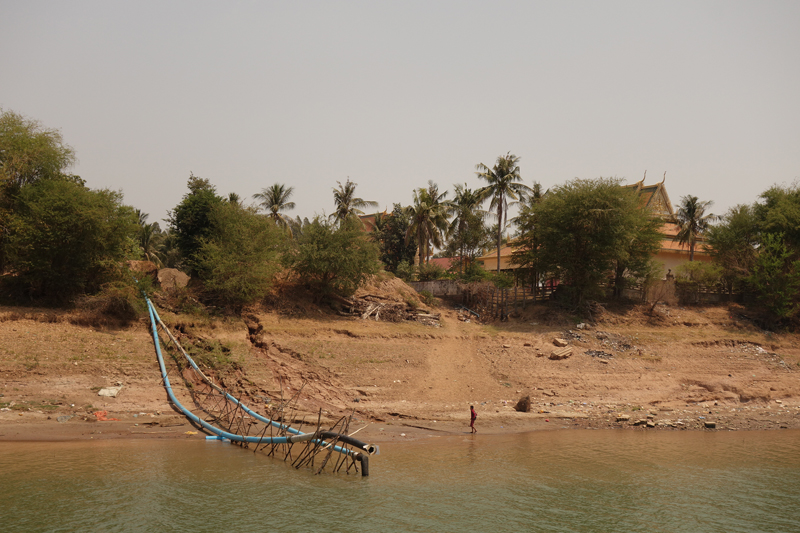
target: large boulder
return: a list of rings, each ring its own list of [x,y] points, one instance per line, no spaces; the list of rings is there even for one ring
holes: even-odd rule
[[[126,262],[131,272],[133,272],[135,276],[140,277],[149,276],[155,281],[158,270],[157,266],[152,261],[145,261],[131,260]]]
[[[166,268],[158,270],[157,278],[158,282],[162,288],[167,289],[181,288],[186,287],[190,278],[188,275],[176,269],[170,268]]]
[[[531,408],[531,400],[529,395],[521,398],[520,399],[515,406],[514,409],[519,412],[530,412]]]

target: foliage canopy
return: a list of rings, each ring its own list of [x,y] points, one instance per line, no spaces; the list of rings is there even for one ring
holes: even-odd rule
[[[214,208],[222,204],[224,199],[216,194],[216,188],[206,179],[202,179],[191,174],[187,184],[189,192],[185,194],[182,200],[169,214],[168,219],[172,235],[179,251],[186,264],[193,265],[194,257],[199,250],[203,239],[209,239],[212,230],[211,215]],[[193,269],[191,273],[196,273]]]
[[[61,180],[42,180],[21,189],[15,210],[10,219],[10,230],[7,242],[9,270],[16,274],[9,279],[17,289],[30,298],[66,303],[79,294],[96,292],[103,284],[120,278],[122,262],[134,253],[138,228],[136,216],[132,208],[122,205],[121,193],[104,190],[92,190],[73,182]]]
[[[656,251],[660,237],[657,230],[658,224],[639,206],[637,194],[630,189],[621,187],[618,179],[599,178],[594,180],[576,179],[556,188],[521,214],[522,222],[526,224],[526,218],[535,217],[530,225],[537,230],[537,248],[529,250],[531,261],[535,260],[539,269],[550,273],[561,280],[571,302],[581,307],[588,298],[600,297],[610,273],[621,265],[628,269],[641,260],[643,264]]]
[[[271,288],[275,275],[280,269],[279,254],[286,236],[273,222],[248,209],[244,209],[235,204],[222,203],[213,207],[209,215],[211,230],[208,236],[200,238],[198,250],[193,257],[192,265],[200,278],[207,298],[212,301],[237,310],[264,298]]]
[[[380,267],[378,245],[368,238],[359,219],[350,216],[337,223],[317,217],[304,228],[302,233],[295,241],[294,250],[286,256],[286,261],[290,267],[298,276],[315,294],[315,299],[319,301],[334,294],[344,296],[352,295],[368,276],[377,273]]]

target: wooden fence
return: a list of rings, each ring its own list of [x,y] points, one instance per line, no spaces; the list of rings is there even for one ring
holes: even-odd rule
[[[503,320],[507,320],[510,313],[515,313],[525,308],[525,306],[536,302],[545,300],[549,298],[553,288],[540,289],[535,294],[532,286],[515,286],[511,288],[501,288],[493,287],[490,293],[486,307],[486,311],[493,317]]]

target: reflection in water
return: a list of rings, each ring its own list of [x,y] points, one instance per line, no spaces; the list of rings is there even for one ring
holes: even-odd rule
[[[332,475],[313,476],[309,470],[295,471],[283,462],[224,443],[197,441],[113,441],[57,443],[0,443],[0,496],[3,531],[174,531],[218,529],[300,531],[315,529],[326,531],[605,531],[690,532],[800,531],[800,521],[795,512],[800,506],[800,432],[706,432],[579,431],[542,431],[508,436],[441,437],[400,444],[385,444],[371,465],[371,477]]]

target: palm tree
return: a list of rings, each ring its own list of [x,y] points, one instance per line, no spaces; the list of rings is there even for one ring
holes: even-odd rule
[[[406,243],[413,237],[416,237],[419,251],[419,266],[428,260],[431,246],[436,247],[442,246],[442,234],[447,230],[447,206],[443,201],[447,193],[438,193],[438,187],[433,181],[429,181],[428,189],[420,188],[414,191],[414,204],[404,209],[410,218],[410,225],[406,234]]]
[[[338,187],[333,188],[334,199],[335,203],[335,211],[330,217],[335,221],[340,222],[351,216],[364,215],[362,209],[368,207],[378,207],[378,203],[374,201],[366,201],[361,198],[355,197],[355,189],[357,184],[352,182],[348,179],[344,185],[337,181]]]
[[[260,206],[266,211],[268,216],[274,220],[276,224],[288,230],[291,222],[290,218],[280,212],[290,210],[295,207],[295,203],[288,200],[293,193],[293,187],[286,187],[285,185],[276,183],[267,188],[262,189],[262,191],[253,195],[254,199],[260,200]]]
[[[163,262],[161,257],[162,253],[162,248],[163,236],[158,221],[140,226],[139,235],[139,245],[145,260],[151,261],[158,267],[162,266]]]
[[[534,293],[534,303],[538,294],[542,274],[538,255],[539,251],[539,221],[536,208],[542,201],[544,197],[541,184],[534,181],[529,191],[525,196],[525,200],[520,200],[521,206],[517,217],[512,219],[512,223],[516,224],[519,248],[513,252],[512,260],[525,268],[530,272],[530,278]]]
[[[148,224],[147,220],[150,216],[139,209],[135,209],[135,213],[139,227],[138,234],[138,244],[145,260],[153,262],[157,266],[162,266],[161,252],[163,237],[159,224],[155,222]]]
[[[137,218],[138,225],[141,227],[144,227],[149,216],[149,214],[145,213],[139,209],[135,209],[135,213]]]
[[[454,198],[446,203],[447,214],[454,217],[447,229],[447,236],[456,238],[459,242],[459,275],[463,274],[464,259],[465,253],[466,236],[476,222],[481,222],[486,219],[489,213],[479,208],[483,202],[483,198],[479,195],[477,191],[473,191],[465,185],[454,184]]]
[[[508,152],[506,156],[499,156],[494,167],[490,169],[482,163],[476,165],[478,177],[487,181],[487,185],[476,192],[484,199],[491,197],[490,209],[496,209],[498,225],[497,240],[497,271],[500,272],[500,252],[503,230],[506,224],[506,218],[509,205],[508,198],[517,201],[532,191],[530,188],[520,182],[522,181],[518,164],[520,158]]]
[[[677,213],[677,223],[679,230],[673,240],[678,241],[681,245],[688,244],[690,253],[689,261],[693,261],[694,253],[697,241],[710,228],[710,223],[717,219],[716,215],[710,213],[705,215],[706,209],[713,205],[713,201],[701,201],[695,196],[689,195],[681,198],[681,203]]]

